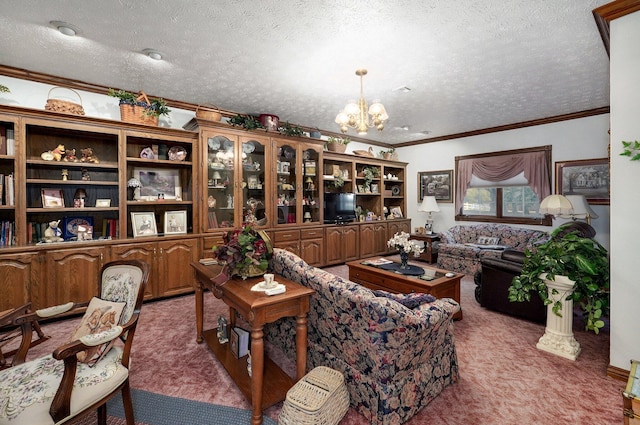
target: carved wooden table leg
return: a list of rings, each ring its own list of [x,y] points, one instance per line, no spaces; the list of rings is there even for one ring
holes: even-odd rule
[[[296,362],[297,374],[296,379],[299,380],[306,374],[307,340],[307,318],[306,314],[301,314],[296,316]]]
[[[263,326],[255,326],[251,332],[251,349],[252,371],[252,380],[251,384],[252,398],[252,406],[253,410],[252,415],[252,425],[259,425],[263,423],[262,408],[262,394],[263,384],[264,362],[264,357]]]
[[[197,343],[201,343],[203,340],[203,289],[199,279],[195,279],[196,283],[195,284],[196,323],[196,330],[197,334],[196,339]]]

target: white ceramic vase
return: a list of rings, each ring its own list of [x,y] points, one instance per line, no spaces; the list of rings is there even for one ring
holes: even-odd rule
[[[575,361],[581,350],[580,344],[574,338],[572,329],[573,323],[573,299],[569,297],[573,292],[575,282],[565,276],[556,275],[554,280],[549,280],[545,278],[546,274],[540,276],[545,282],[548,288],[548,296],[552,303],[547,306],[547,315],[545,333],[539,340],[536,348]],[[562,317],[556,315],[553,311],[553,305],[556,301],[560,301],[562,305],[561,313]],[[557,290],[558,294],[553,294],[553,289]]]

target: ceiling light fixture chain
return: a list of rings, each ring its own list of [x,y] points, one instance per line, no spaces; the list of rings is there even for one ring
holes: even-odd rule
[[[342,133],[347,133],[349,127],[356,129],[359,135],[365,135],[369,128],[375,127],[379,131],[384,130],[384,122],[389,118],[384,107],[379,101],[375,100],[369,109],[364,98],[363,83],[363,78],[367,73],[367,69],[359,69],[355,72],[360,78],[360,98],[358,104],[354,102],[349,102],[342,111],[341,110],[334,121],[340,125],[340,129]]]

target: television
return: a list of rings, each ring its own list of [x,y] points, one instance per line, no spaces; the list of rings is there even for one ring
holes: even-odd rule
[[[350,222],[354,221],[356,217],[355,213],[356,203],[356,195],[353,193],[324,193],[324,224],[336,224]]]

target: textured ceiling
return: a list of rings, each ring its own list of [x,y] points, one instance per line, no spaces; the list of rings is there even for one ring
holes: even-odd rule
[[[365,100],[381,99],[390,117],[383,133],[370,129],[367,139],[388,143],[400,143],[527,121],[609,106],[609,61],[591,11],[608,0],[409,0],[387,1],[357,0],[272,0],[268,1],[246,0],[0,0],[0,64],[132,91],[142,90],[157,96],[194,103],[213,103],[224,109],[251,114],[270,113],[300,125],[338,131],[333,119],[346,102],[359,97],[359,82],[354,70],[363,67],[370,71],[364,79]],[[69,22],[80,29],[79,37],[62,36],[48,24],[53,20]],[[147,47],[163,52],[164,61],[154,61],[139,53]],[[394,90],[405,85],[411,91]]]

